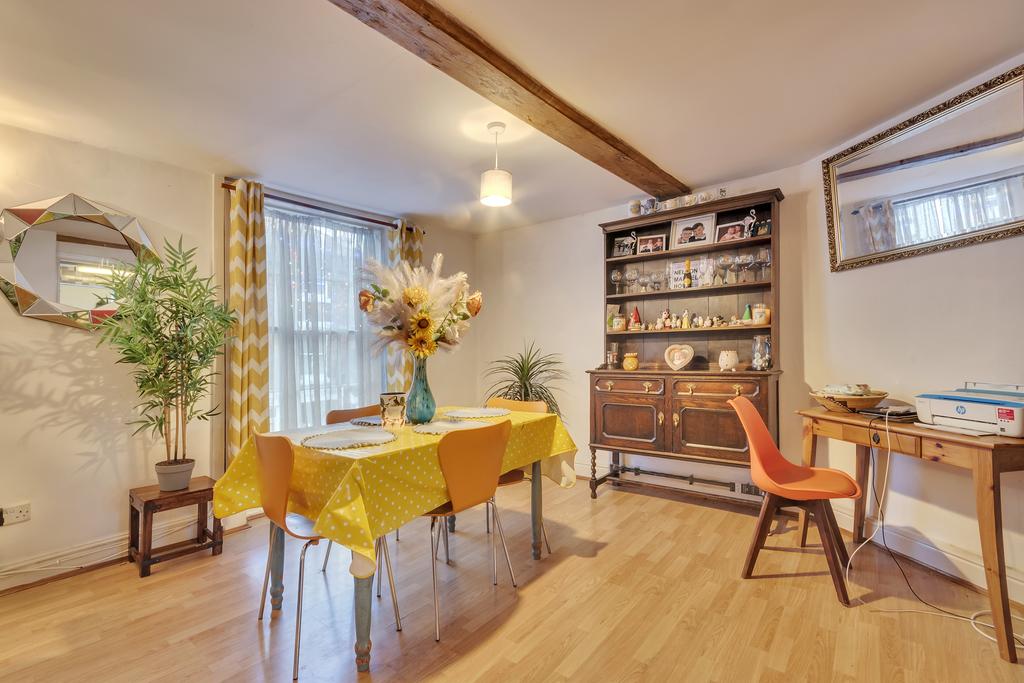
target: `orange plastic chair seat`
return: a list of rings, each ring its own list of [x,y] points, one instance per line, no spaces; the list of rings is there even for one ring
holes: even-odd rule
[[[835,469],[808,467],[810,468],[795,468],[784,473],[776,473],[774,485],[768,485],[768,482],[762,482],[761,489],[791,500],[814,500],[838,498],[857,498],[861,492],[854,480],[845,473]]]

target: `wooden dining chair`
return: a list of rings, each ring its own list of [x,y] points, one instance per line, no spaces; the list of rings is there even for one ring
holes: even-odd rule
[[[845,606],[850,605],[842,569],[850,560],[829,500],[837,498],[859,498],[862,492],[856,481],[842,471],[833,469],[800,466],[792,463],[781,454],[756,407],[746,397],[737,397],[728,402],[736,411],[747,437],[750,449],[751,476],[753,481],[765,493],[753,541],[749,549],[741,578],[750,578],[758,555],[766,539],[775,514],[778,510],[788,507],[800,507],[812,515],[818,528],[829,569],[839,601]]]
[[[486,406],[492,408],[503,408],[511,411],[522,412],[548,413],[548,405],[543,401],[523,401],[492,397],[486,401]],[[499,488],[516,484],[526,481],[523,469],[515,469],[500,475],[498,484]],[[542,536],[549,555],[551,554],[551,549],[544,523],[542,518],[541,523]],[[486,532],[491,533],[489,507],[486,511]]]
[[[492,510],[497,535],[500,539],[513,586],[517,585],[494,497],[498,482],[501,466],[511,431],[511,422],[506,420],[489,426],[451,432],[443,436],[438,445],[438,458],[448,491],[450,501],[425,514],[430,517],[431,562],[435,619],[435,641],[440,640],[439,600],[437,586],[436,553],[449,517],[483,503]],[[493,533],[491,539],[492,569],[492,583],[497,586],[497,557]]]
[[[290,485],[294,463],[294,455],[291,443],[286,437],[256,434],[254,438],[258,455],[261,501],[265,516],[289,535],[305,542],[300,552],[293,671],[293,680],[298,678],[305,558],[309,546],[318,544],[322,537],[313,532],[313,522],[303,516],[287,512]],[[270,545],[262,591],[258,620],[263,619],[270,574],[273,545]]]

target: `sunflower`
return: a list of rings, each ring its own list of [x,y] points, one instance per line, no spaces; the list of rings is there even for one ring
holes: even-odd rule
[[[434,323],[429,313],[425,310],[421,310],[411,316],[409,322],[409,329],[414,334],[426,338],[434,338]]]
[[[424,359],[434,354],[437,349],[437,342],[431,337],[426,337],[414,334],[407,339],[407,344],[412,354],[419,358]]]
[[[416,309],[426,302],[429,295],[425,288],[417,286],[405,288],[402,293],[402,300],[408,307]]]

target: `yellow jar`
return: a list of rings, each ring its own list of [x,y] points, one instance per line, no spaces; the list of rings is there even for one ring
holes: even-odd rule
[[[633,371],[637,370],[639,366],[638,353],[632,352],[634,353],[625,353],[623,357],[622,366],[623,370],[629,371]]]

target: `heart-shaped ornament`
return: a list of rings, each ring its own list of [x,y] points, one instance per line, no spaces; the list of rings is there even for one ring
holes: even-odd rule
[[[673,370],[679,370],[687,366],[692,360],[694,356],[694,350],[690,345],[682,344],[674,344],[667,347],[664,355],[667,365]]]

